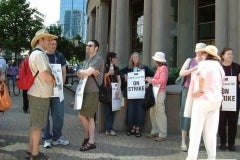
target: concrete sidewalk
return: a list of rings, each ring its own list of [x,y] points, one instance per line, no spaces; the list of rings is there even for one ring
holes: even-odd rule
[[[168,135],[167,141],[161,142],[156,142],[152,139],[145,138],[146,133],[142,133],[142,137],[138,138],[134,136],[127,136],[126,133],[118,132],[118,136],[107,136],[103,133],[96,133],[96,142],[97,148],[89,151],[81,152],[79,150],[83,137],[83,129],[77,117],[77,112],[73,110],[69,106],[70,102],[74,100],[73,93],[65,89],[65,118],[63,132],[64,138],[70,140],[70,146],[59,146],[48,149],[44,149],[41,142],[40,150],[50,156],[52,160],[75,160],[84,159],[89,160],[94,159],[115,160],[142,160],[146,159],[167,160],[184,160],[188,153],[180,151],[180,145],[181,139],[180,134],[176,135],[172,134]],[[29,114],[25,114],[22,110],[22,97],[21,96],[12,96],[14,106],[4,114],[0,114],[0,160],[24,160],[27,149],[29,122]],[[240,146],[240,139],[236,139],[236,145],[237,149],[236,152],[224,151],[217,150],[217,159],[236,159],[240,160],[240,156],[239,152]],[[200,147],[199,158],[204,160],[207,156],[203,142]]]

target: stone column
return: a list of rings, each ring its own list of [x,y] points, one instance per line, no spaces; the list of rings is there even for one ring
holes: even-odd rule
[[[119,64],[120,68],[123,64],[123,66],[127,65],[129,58],[129,38],[130,40],[129,33],[129,0],[117,0],[117,8],[116,13],[117,11],[116,18],[116,37],[115,50],[117,54],[118,52],[118,59],[119,59],[118,63],[122,65],[120,66]]]
[[[143,64],[151,64],[151,56],[149,55],[153,54],[151,52],[151,39],[152,17],[152,0],[145,0],[144,3],[144,19],[143,36]]]
[[[166,53],[166,57],[168,57],[167,52],[168,54],[169,48],[169,42],[170,38],[169,34],[170,28],[170,1],[168,0],[152,0],[152,29],[151,48],[151,52],[152,56],[156,51],[161,51]]]
[[[237,33],[238,33],[237,37],[238,35],[238,42],[237,51],[234,52],[236,52],[235,56],[236,54],[236,62],[238,62],[239,64],[240,60],[240,54],[239,56],[240,48],[240,43],[239,45],[240,41],[240,30],[239,28]],[[240,19],[239,21],[240,17],[240,1],[238,1],[238,16],[236,20],[237,20],[238,24],[238,29],[240,26]],[[240,114],[239,117],[240,119]]]
[[[219,46],[222,47],[228,47],[232,48],[234,53],[235,53],[235,59],[237,55],[236,53],[240,52],[239,51],[237,45],[238,47],[238,37],[236,33],[238,33],[238,20],[239,22],[238,15],[238,1],[240,0],[230,0],[232,1],[228,1],[228,17],[226,17],[228,20],[228,36],[227,41],[228,39],[228,44],[225,44],[225,46]]]
[[[194,34],[195,30],[194,20],[195,16],[194,9],[195,8],[194,1],[185,0],[181,0],[181,3],[178,4],[178,18],[177,37],[177,66],[180,67],[182,66],[186,59],[186,58],[191,57],[193,57],[195,44]]]
[[[112,0],[111,11],[111,21],[110,30],[110,34],[109,49],[110,47],[109,51],[115,51],[115,47],[116,31],[116,12],[117,4],[117,0]]]
[[[100,2],[99,10],[99,14],[98,29],[98,39],[97,39],[99,42],[100,46],[99,53],[102,54],[103,58],[105,58],[105,56],[108,50],[107,46],[108,42],[107,44],[108,34],[108,21],[109,7],[107,2]]]
[[[88,27],[88,32],[87,41],[91,39],[94,39],[95,37],[95,27],[96,15],[92,13],[89,17],[88,21],[88,25],[87,29]]]
[[[228,39],[228,32],[230,32],[230,30],[228,30],[228,1],[224,0],[218,0],[216,1],[215,2],[215,44],[219,51],[223,49],[227,44]]]
[[[96,6],[96,16],[95,29],[95,38],[97,41],[99,37],[98,36],[98,32],[99,28],[98,30],[99,24],[99,6]]]

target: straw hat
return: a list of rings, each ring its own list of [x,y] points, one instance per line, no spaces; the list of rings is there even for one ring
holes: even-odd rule
[[[195,47],[195,52],[199,52],[199,50],[205,48],[206,46],[206,44],[204,43],[197,43]]]
[[[54,35],[50,34],[49,33],[46,29],[42,29],[36,32],[34,37],[31,42],[31,45],[33,49],[35,47],[38,40],[45,37],[49,37],[53,39],[57,39],[58,37]]]
[[[218,54],[218,49],[213,45],[208,45],[204,48],[199,50],[200,51],[205,52],[213,56],[218,60],[221,60],[220,56]]]
[[[152,56],[152,59],[159,62],[167,62],[165,58],[165,54],[162,52],[156,52],[154,56]]]

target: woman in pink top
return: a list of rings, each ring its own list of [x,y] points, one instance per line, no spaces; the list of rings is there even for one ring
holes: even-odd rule
[[[186,160],[197,160],[199,147],[201,139],[202,134],[208,157],[207,159],[215,160],[216,156],[217,131],[218,129],[219,115],[220,107],[222,99],[222,84],[225,78],[225,74],[222,67],[219,62],[221,59],[217,54],[218,51],[216,47],[212,45],[208,45],[203,49],[201,49],[202,53],[202,61],[198,63],[198,67],[196,73],[192,75],[190,87],[188,92],[192,94],[193,100],[193,104],[191,112],[190,140],[188,152],[188,156]]]
[[[165,54],[161,52],[156,52],[154,56],[152,57],[154,61],[154,63],[157,67],[157,71],[155,73],[154,77],[147,77],[146,80],[147,82],[152,84],[153,86],[157,85],[161,85],[158,92],[156,101],[156,105],[151,108],[150,109],[150,118],[152,126],[151,133],[146,136],[149,138],[154,138],[155,136],[155,141],[161,142],[162,141],[166,140],[167,136],[167,119],[165,111],[165,109],[166,87],[168,78],[168,73],[167,62],[165,58]]]

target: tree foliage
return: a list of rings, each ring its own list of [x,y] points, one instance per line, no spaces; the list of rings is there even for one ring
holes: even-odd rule
[[[63,53],[65,57],[70,63],[74,63],[75,64],[80,62],[84,60],[85,60],[85,45],[86,44],[82,43],[82,39],[80,35],[78,35],[72,40],[70,40],[62,36],[62,29],[60,25],[52,25],[48,27],[47,28],[49,32],[49,33],[53,34],[59,37],[57,40],[58,41],[58,45],[57,50],[62,53]]]
[[[1,0],[0,3],[0,40],[4,48],[8,49],[14,52],[15,53],[20,53],[22,48],[27,49],[31,49],[30,42],[36,32],[37,31],[43,27],[43,22],[39,19],[34,19],[32,16],[35,11],[36,13],[36,10],[29,8],[29,3],[26,2],[26,0]],[[15,58],[17,57],[15,54]]]

